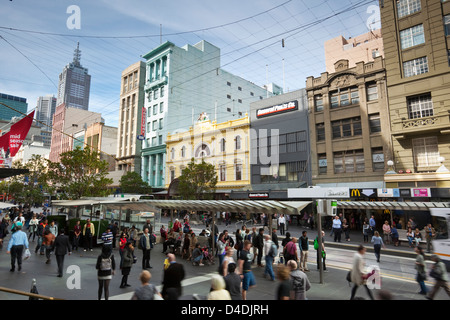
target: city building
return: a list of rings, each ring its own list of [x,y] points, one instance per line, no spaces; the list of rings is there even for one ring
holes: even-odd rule
[[[308,77],[306,82],[309,110],[309,121],[311,149],[312,184],[317,186],[328,187],[369,188],[383,188],[383,180],[384,174],[387,170],[386,162],[392,155],[389,123],[388,100],[386,86],[386,73],[384,59],[380,56],[375,58],[373,62],[358,62],[355,67],[350,68],[348,60],[343,59],[335,62],[335,71],[331,74],[327,72],[322,73],[320,77]]]
[[[144,104],[145,63],[141,61],[131,65],[122,72],[121,84],[120,105],[117,151],[114,152],[117,154],[117,170],[122,172],[133,171],[141,174],[141,154],[142,140],[145,136],[145,132],[146,120]]]
[[[63,104],[58,106],[57,105],[53,119],[53,126],[51,142],[51,148],[49,160],[53,162],[59,162],[61,153],[73,150],[74,142],[73,135],[86,128],[93,123],[100,122],[104,122],[104,121],[99,113],[89,111],[71,107],[67,107]]]
[[[56,107],[57,99],[51,95],[45,96],[40,96],[37,101],[36,112],[36,125],[43,127],[46,131],[51,131],[53,117]]]
[[[115,171],[116,165],[115,156],[116,156],[115,152],[117,151],[117,138],[118,128],[110,126],[106,126],[103,122],[96,122],[89,125],[88,126],[85,131],[84,142],[85,140],[85,147],[89,146],[88,147],[92,150],[100,153],[100,159],[109,162],[109,171]]]
[[[380,56],[384,57],[384,53],[383,40],[381,34],[381,29],[376,29],[355,37],[346,39],[342,35],[326,41],[324,44],[325,56],[326,72],[330,73],[334,73],[334,65],[336,61],[344,59],[349,61],[349,68],[355,67],[357,63],[362,61],[367,62],[373,61],[376,57]]]
[[[450,1],[385,0],[380,7],[382,31],[385,50],[385,55],[392,139],[393,143],[393,156],[385,160],[392,160],[389,174],[384,175],[386,186],[392,188],[441,188],[450,187],[450,176],[445,167],[450,165],[450,120],[449,116],[450,102],[448,98],[450,94]],[[449,198],[449,193],[447,188],[444,198]]]
[[[250,142],[251,158],[251,191],[265,191],[284,190],[291,188],[305,187],[311,185],[311,174],[308,111],[306,89],[301,89],[259,101],[251,103],[250,110],[251,138]]]
[[[19,97],[3,93],[0,93],[0,103],[2,103],[9,106],[10,108],[0,104],[0,120],[11,120],[15,117],[21,118],[27,113],[28,105],[26,98]]]
[[[17,161],[21,162],[24,166],[33,156],[34,155],[38,155],[45,159],[49,158],[50,151],[50,147],[48,146],[44,146],[43,142],[39,142],[35,141],[28,144],[23,144],[13,159],[13,163]]]
[[[247,113],[244,117],[219,123],[209,120],[207,114],[203,113],[199,118],[197,122],[186,131],[172,134],[168,133],[166,140],[166,149],[167,159],[165,165],[167,169],[165,182],[166,180],[165,188],[167,189],[172,181],[181,175],[183,170],[193,158],[197,163],[203,160],[208,163],[213,164],[216,169],[218,180],[216,187],[216,193],[228,194],[233,190],[237,190],[250,187],[250,156],[249,137],[250,121]],[[149,176],[156,176],[155,172]]]
[[[79,42],[74,52],[73,61],[65,66],[59,77],[57,100],[56,106],[63,104],[67,107],[76,108],[88,111],[89,107],[90,85],[91,77],[88,73],[88,69],[83,67],[80,62],[81,54],[81,50],[79,50]]]
[[[145,128],[145,139],[142,146],[142,166],[141,173],[143,180],[148,182],[156,190],[167,185],[165,169],[166,157],[166,137],[169,132],[174,134],[180,131],[188,130],[190,126],[194,126],[194,116],[206,112],[210,118],[218,123],[243,117],[249,110],[250,103],[274,94],[268,91],[269,86],[264,88],[222,69],[220,61],[220,49],[206,41],[201,41],[196,44],[179,47],[170,42],[165,42],[142,57],[146,59],[145,100],[146,117]]]

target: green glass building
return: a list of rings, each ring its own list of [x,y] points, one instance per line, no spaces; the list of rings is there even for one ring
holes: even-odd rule
[[[0,104],[0,120],[10,120],[14,117],[23,117],[23,113],[27,113],[28,107],[28,103],[26,102],[26,98],[19,97],[6,94],[0,92],[0,102],[7,105],[12,108],[12,109]]]

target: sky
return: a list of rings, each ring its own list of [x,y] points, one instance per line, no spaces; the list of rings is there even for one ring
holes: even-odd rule
[[[375,8],[378,8],[378,0],[227,0],[167,0],[163,1],[143,0],[2,0],[0,4],[0,92],[26,98],[29,112],[36,107],[37,97],[47,95],[57,95],[58,78],[65,65],[73,60],[73,52],[79,41],[82,67],[88,68],[91,78],[91,85],[89,110],[101,113],[107,126],[118,126],[121,73],[128,66],[138,61],[146,61],[141,57],[163,42],[169,41],[180,47],[206,40],[221,49],[221,67],[225,70],[261,86],[272,82],[284,88],[286,92],[304,88],[307,76],[319,76],[325,69],[324,42],[337,36],[352,37],[368,32],[370,22],[375,29],[379,23]],[[200,98],[193,93],[192,99]]]

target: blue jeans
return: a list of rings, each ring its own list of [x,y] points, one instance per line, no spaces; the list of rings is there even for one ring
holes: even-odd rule
[[[268,255],[265,256],[265,261],[266,265],[265,266],[265,270],[264,274],[267,275],[268,273],[272,281],[273,279],[274,281],[275,277],[273,269],[273,266],[272,266],[274,258]]]

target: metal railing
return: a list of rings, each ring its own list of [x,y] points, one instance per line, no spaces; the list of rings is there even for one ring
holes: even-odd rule
[[[57,298],[43,295],[35,293],[18,290],[4,287],[0,287],[0,292],[5,292],[14,294],[18,295],[27,296],[31,298],[39,299],[44,300],[65,300],[63,299]],[[36,281],[37,280],[33,279],[32,284],[32,289],[34,285],[35,287]]]

